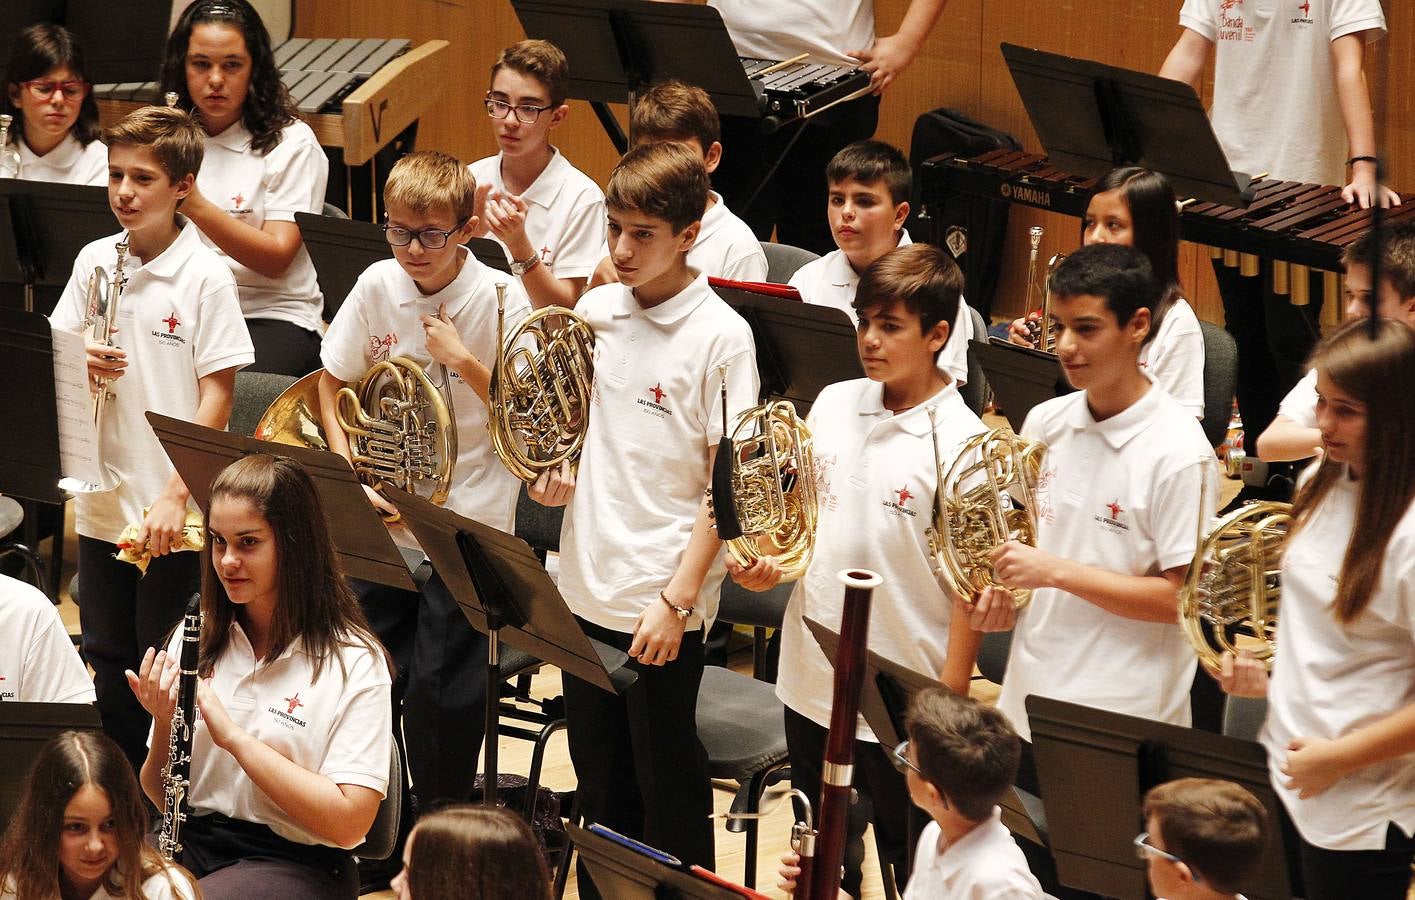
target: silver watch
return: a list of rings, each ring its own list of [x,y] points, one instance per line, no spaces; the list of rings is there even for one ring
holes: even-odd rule
[[[521,277],[534,268],[542,261],[537,253],[533,253],[530,257],[523,261],[512,261],[510,265],[511,274],[516,277]]]

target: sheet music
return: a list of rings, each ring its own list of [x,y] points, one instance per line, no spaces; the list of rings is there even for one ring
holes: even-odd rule
[[[61,470],[66,478],[85,483],[95,484],[103,482],[98,437],[93,420],[93,400],[88,384],[86,342],[83,334],[56,328],[52,330],[53,358],[60,451]]]

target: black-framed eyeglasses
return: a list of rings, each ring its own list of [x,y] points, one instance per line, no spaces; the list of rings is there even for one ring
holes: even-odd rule
[[[928,781],[927,777],[919,767],[908,758],[908,753],[910,741],[906,738],[890,750],[890,760],[894,767],[902,774],[906,774],[911,770],[922,779]],[[949,801],[940,788],[939,793],[945,809],[951,808]]]
[[[88,93],[90,86],[87,82],[81,80],[55,81],[38,79],[20,82],[36,100],[47,100],[57,91],[61,92],[65,100],[72,101],[80,99]]]
[[[523,124],[534,124],[542,112],[552,108],[548,106],[537,106],[528,104],[514,105],[488,97],[484,101],[488,115],[493,118],[504,119],[514,110],[516,119]]]
[[[468,219],[462,219],[451,231],[434,228],[427,228],[417,231],[413,231],[404,227],[386,224],[381,226],[388,244],[394,247],[408,246],[415,238],[425,248],[431,250],[443,249],[447,244],[449,236],[464,227]]]
[[[1137,856],[1142,860],[1147,860],[1158,857],[1176,863],[1184,863],[1188,865],[1182,858],[1154,846],[1148,842],[1149,838],[1148,832],[1142,832],[1134,838],[1133,843]],[[1192,876],[1197,883],[1201,881],[1200,874],[1189,865]]]

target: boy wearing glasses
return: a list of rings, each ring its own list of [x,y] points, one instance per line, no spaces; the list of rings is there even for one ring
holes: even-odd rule
[[[923,689],[911,699],[906,720],[907,739],[889,753],[891,760],[907,780],[910,800],[932,818],[919,839],[904,900],[931,898],[964,898],[980,900],[1040,900],[1044,895],[1012,836],[1000,820],[999,802],[1013,782],[1020,757],[1020,739],[1002,714],[995,709],[939,686]],[[780,887],[791,892],[800,871],[795,853],[783,858]]]
[[[525,40],[504,49],[491,69],[491,85],[484,102],[501,152],[472,163],[469,168],[479,187],[480,222],[473,236],[489,237],[503,245],[512,268],[536,307],[555,305],[573,307],[601,256],[604,243],[604,194],[594,181],[571,165],[550,140],[550,132],[567,118],[568,66],[563,51],[545,40]]]
[[[1147,831],[1137,836],[1134,843],[1139,857],[1148,863],[1148,879],[1153,895],[1170,900],[1244,900],[1236,889],[1257,870],[1268,838],[1268,819],[1266,809],[1250,792],[1231,782],[1210,779],[1184,778],[1156,786],[1145,795],[1143,810]]]
[[[321,351],[320,408],[329,449],[350,458],[349,443],[335,416],[337,390],[361,378],[372,364],[393,357],[407,357],[419,364],[450,399],[456,425],[458,451],[446,506],[460,514],[510,533],[519,484],[493,454],[488,436],[486,403],[489,375],[496,353],[497,282],[514,281],[478,262],[463,245],[478,224],[473,212],[476,184],[464,164],[437,150],[406,155],[391,169],[384,193],[387,221],[384,229],[395,258],[374,263],[359,278],[325,334]],[[406,684],[404,711],[409,766],[421,800],[466,801],[470,797],[483,728],[485,638],[474,631],[435,574],[420,595],[359,583],[354,585],[375,632],[389,649]],[[506,295],[506,329],[514,328],[530,309],[521,287],[511,282]],[[393,513],[395,508],[367,486],[369,500],[383,513]]]

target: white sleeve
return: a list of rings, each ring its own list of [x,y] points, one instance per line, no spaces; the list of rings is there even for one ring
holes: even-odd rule
[[[321,363],[330,374],[341,381],[350,382],[359,379],[373,362],[368,346],[370,332],[364,310],[364,296],[371,280],[367,271],[358,280],[341,306],[324,334],[320,352]]]
[[[765,282],[767,278],[768,266],[764,253],[757,242],[753,241],[754,249],[743,246],[732,248],[742,255],[728,262],[721,277],[733,280],[752,282]]]
[[[391,688],[386,672],[382,676],[372,667],[385,665],[381,655],[370,651],[346,654],[349,664],[347,692],[341,698],[341,711],[333,723],[327,752],[318,772],[338,784],[353,784],[368,787],[386,795],[392,748]],[[337,660],[327,660],[322,677],[342,677]]]
[[[558,242],[551,267],[556,278],[563,279],[589,277],[604,254],[606,224],[605,206],[602,197],[596,198],[586,193],[583,205],[573,211],[567,220],[564,232],[556,238]]]
[[[96,700],[94,686],[67,632],[57,611],[49,606],[29,644],[21,678],[22,689],[17,700],[28,702],[92,703]]]
[[[1316,406],[1317,402],[1316,381],[1316,370],[1312,369],[1289,391],[1280,404],[1279,414],[1306,428],[1316,428]]]
[[[1371,41],[1384,36],[1387,27],[1380,0],[1330,0],[1329,27],[1329,40],[1333,41],[1345,35],[1368,31],[1372,33],[1368,36]]]
[[[87,311],[85,307],[88,279],[91,274],[84,262],[86,254],[81,250],[75,260],[71,276],[49,318],[52,328],[74,332],[81,330]]]
[[[1219,0],[1185,0],[1179,15],[1180,25],[1197,33],[1211,42],[1216,39],[1218,28]]]
[[[233,276],[221,260],[213,254],[202,254],[208,256],[210,273],[207,277],[200,303],[200,327],[193,350],[196,377],[201,378],[216,372],[235,367],[241,368],[254,363],[254,348],[240,305],[239,296]]]
[[[1155,484],[1150,501],[1150,527],[1155,547],[1158,567],[1162,571],[1191,563],[1196,547],[1199,518],[1203,509],[1217,509],[1217,483],[1208,485],[1213,496],[1206,499],[1201,497],[1202,468],[1197,455],[1193,462],[1183,466],[1168,477]]]
[[[295,212],[320,213],[323,207],[328,177],[328,159],[307,125],[298,122],[284,130],[281,142],[267,154],[265,162],[268,177],[264,185],[265,194],[264,221],[294,221]]]
[[[972,337],[972,319],[966,302],[961,297],[954,320],[950,325],[950,336],[939,354],[937,362],[939,367],[947,371],[960,386],[967,383],[968,367],[967,358],[968,344]]]
[[[1184,408],[1200,419],[1204,414],[1204,378],[1205,350],[1202,335],[1196,320],[1188,321],[1193,315],[1186,307],[1182,314],[1186,321],[1175,322],[1173,329],[1163,329],[1157,340],[1163,339],[1163,345],[1151,347],[1148,370],[1159,385]],[[1179,311],[1177,307],[1170,309],[1170,316]]]

